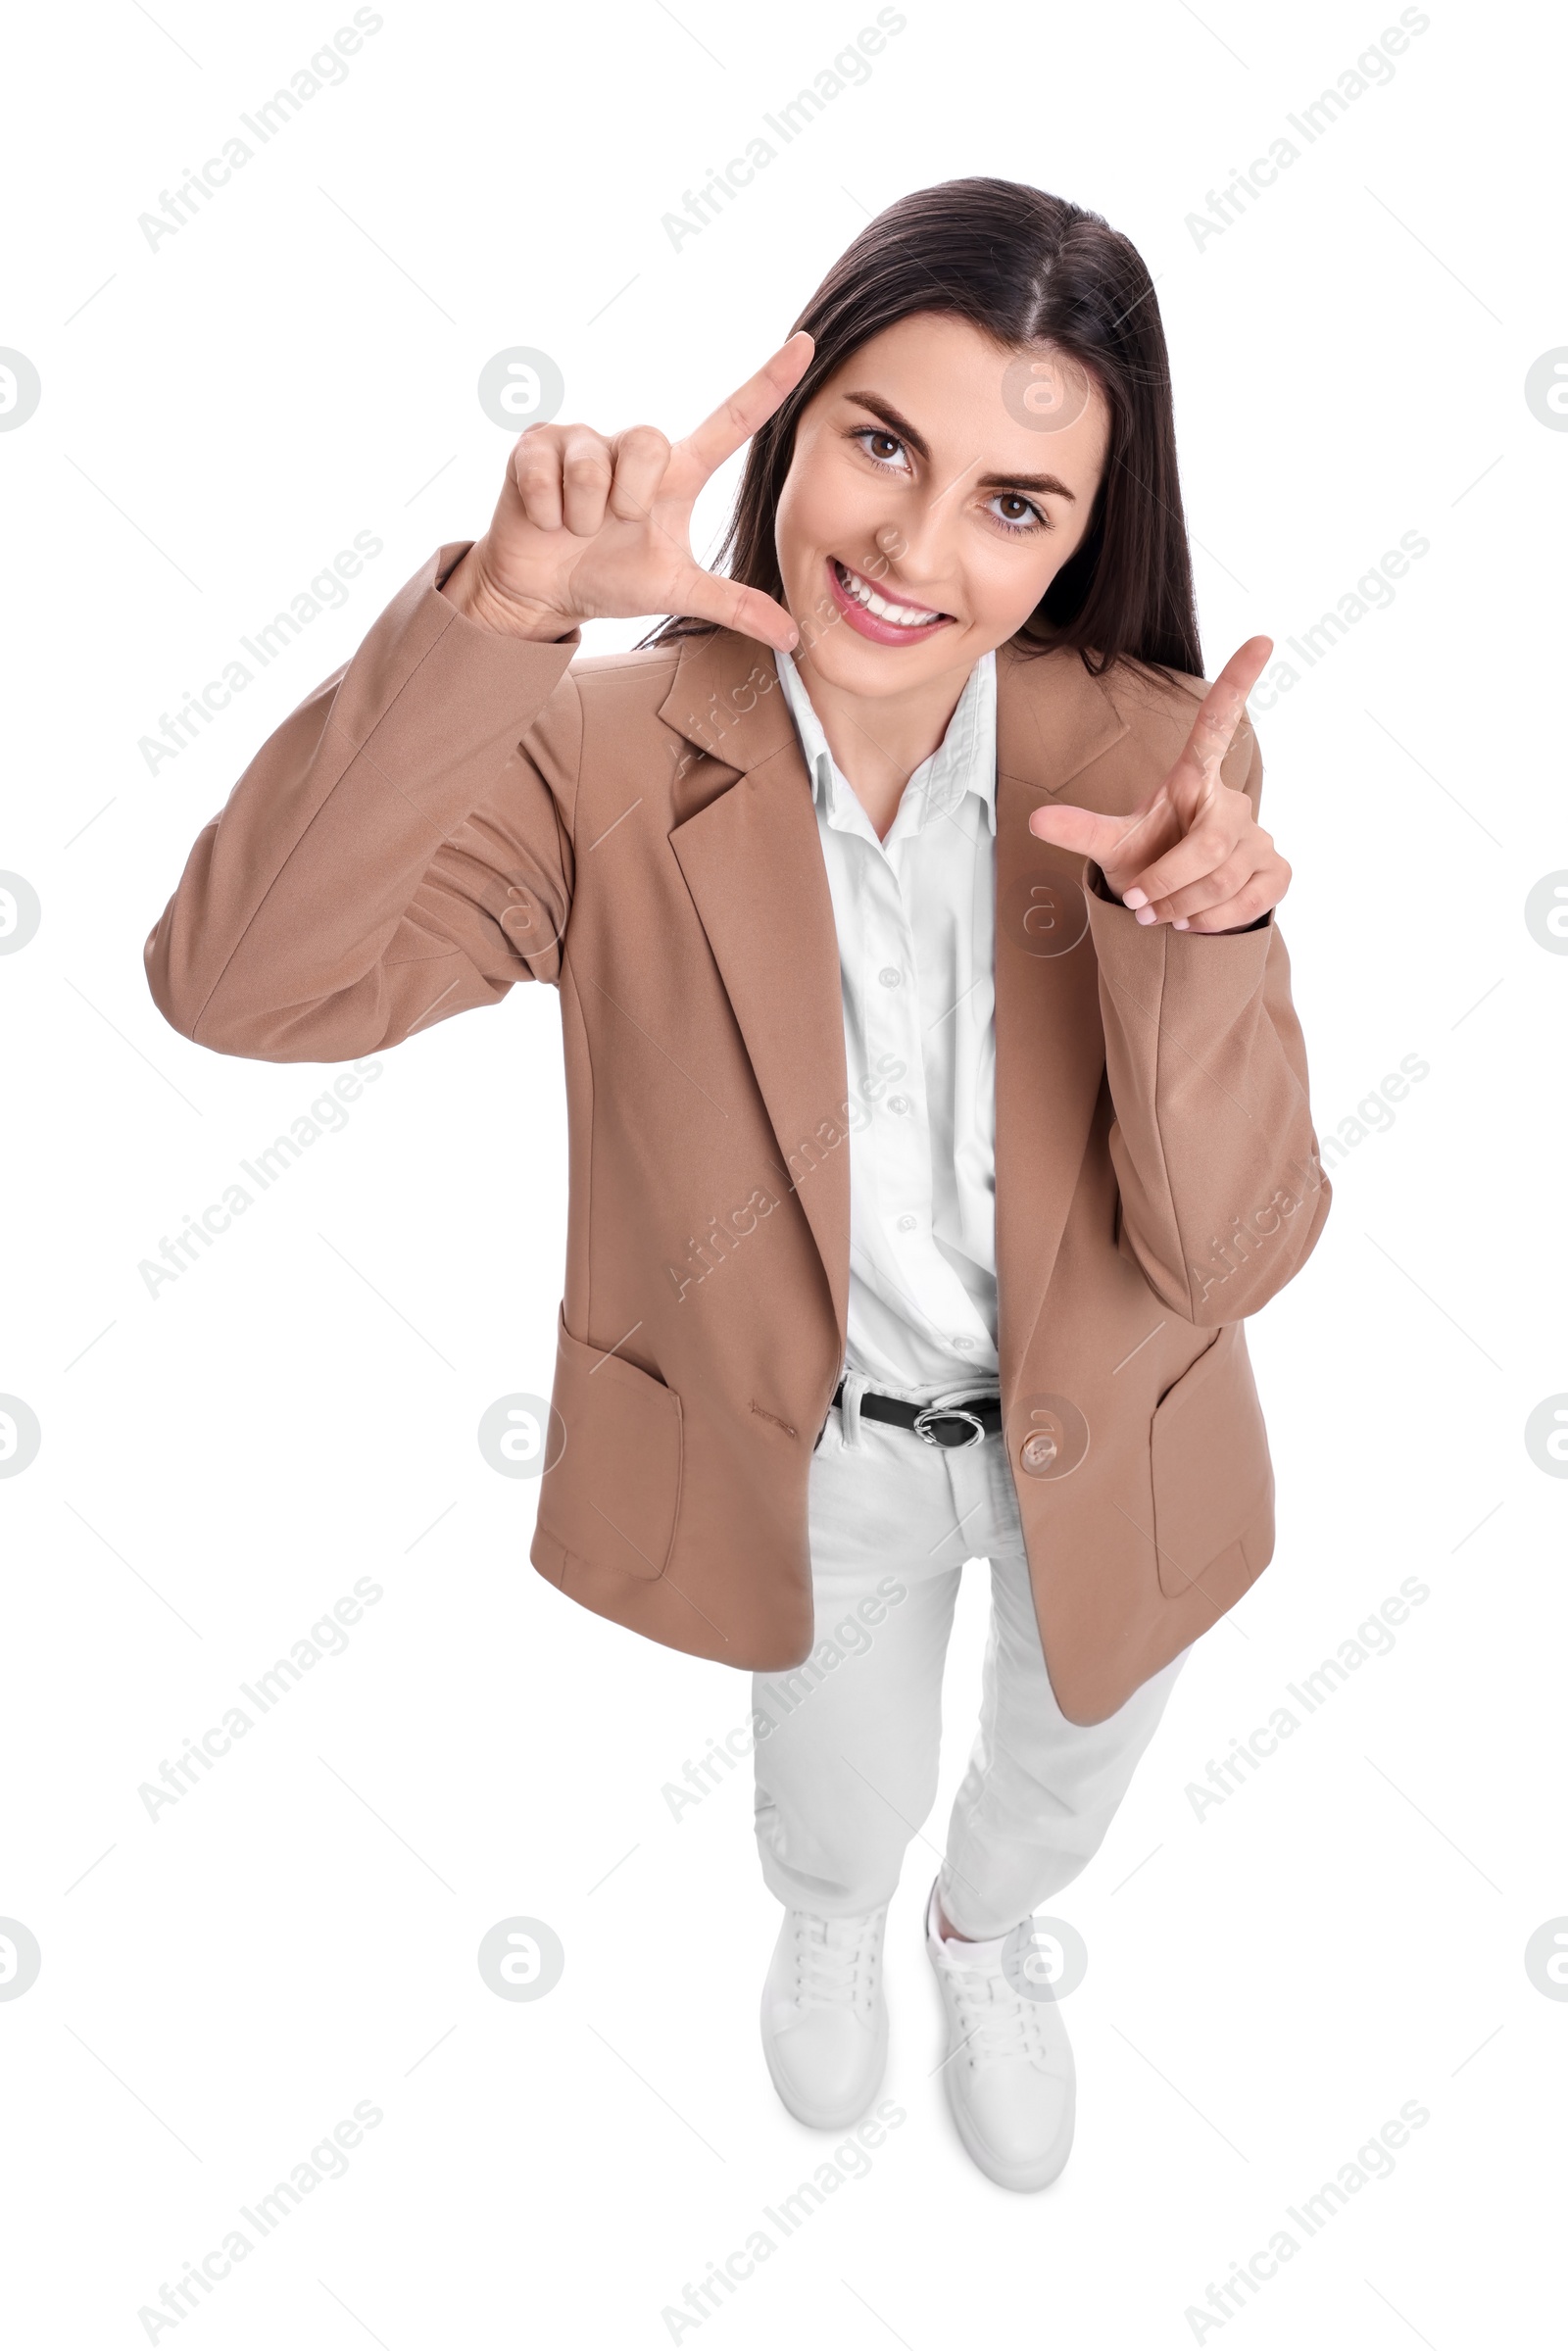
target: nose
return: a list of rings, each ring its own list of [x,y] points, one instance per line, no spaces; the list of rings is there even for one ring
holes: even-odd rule
[[[872,534],[883,561],[879,575],[884,588],[906,590],[915,601],[946,609],[940,590],[951,574],[956,508],[953,496],[938,490],[928,495],[919,491],[901,502],[899,521],[884,524]]]

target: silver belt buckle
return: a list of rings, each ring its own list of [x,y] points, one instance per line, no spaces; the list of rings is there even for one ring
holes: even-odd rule
[[[984,1441],[986,1433],[983,1423],[977,1415],[960,1405],[928,1405],[918,1412],[912,1426],[925,1444],[947,1449],[967,1449]],[[968,1422],[973,1433],[959,1446],[944,1447],[944,1441],[929,1432],[925,1424],[928,1418],[934,1420],[959,1420]]]

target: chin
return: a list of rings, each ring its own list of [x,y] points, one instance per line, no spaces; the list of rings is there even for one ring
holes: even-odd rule
[[[804,652],[822,678],[846,691],[868,696],[891,695],[925,673],[927,665],[912,649],[906,654],[882,649],[858,639],[842,623],[832,624],[809,645],[796,649],[798,654]]]

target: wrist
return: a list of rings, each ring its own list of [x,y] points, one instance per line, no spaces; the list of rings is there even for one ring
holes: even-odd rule
[[[497,589],[484,568],[481,541],[470,547],[438,589],[469,621],[494,633],[511,635],[532,642],[559,642],[572,634],[578,624],[574,618]]]

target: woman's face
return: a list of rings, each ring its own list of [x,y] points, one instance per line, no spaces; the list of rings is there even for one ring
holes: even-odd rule
[[[945,314],[908,317],[866,342],[820,389],[803,412],[775,523],[785,603],[802,632],[800,652],[830,684],[858,697],[894,696],[973,662],[1018,631],[1088,529],[1108,443],[1109,414],[1098,381],[1049,344],[1004,351],[967,321]]]

